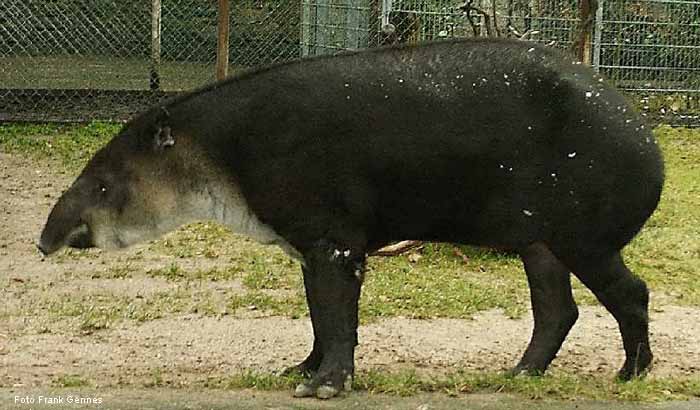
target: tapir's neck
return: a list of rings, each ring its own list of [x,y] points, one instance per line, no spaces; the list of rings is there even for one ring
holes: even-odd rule
[[[238,188],[232,183],[226,181],[222,183],[209,184],[203,194],[207,203],[206,206],[207,215],[202,216],[226,226],[236,233],[245,235],[263,244],[271,244],[279,242],[281,238],[268,226],[262,223],[252,211]]]
[[[226,174],[226,170],[218,169],[211,165],[202,170],[202,174],[206,175],[206,180],[196,192],[191,192],[188,196],[185,213],[190,222],[195,221],[214,221],[227,227],[235,233],[244,235],[262,244],[274,244],[279,246],[291,256],[301,260],[300,254],[269,226],[260,221],[251,209],[234,178]]]
[[[198,181],[189,181],[182,186],[197,186],[197,192],[192,192],[188,201],[188,217],[193,220],[212,220],[226,226],[236,233],[245,235],[258,242],[265,244],[276,244],[293,257],[300,259],[300,254],[291,246],[271,227],[260,221],[248,204],[237,181],[237,153],[239,139],[251,130],[250,116],[252,100],[250,87],[245,85],[245,80],[222,83],[220,88],[212,87],[185,100],[177,102],[168,109],[174,121],[173,133],[182,132],[188,136],[190,146],[185,150],[188,154],[180,160],[192,165],[188,174]]]

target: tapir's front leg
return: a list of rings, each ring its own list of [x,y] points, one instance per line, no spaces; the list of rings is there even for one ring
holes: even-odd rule
[[[312,350],[306,359],[300,363],[294,366],[288,368],[283,371],[281,375],[294,375],[299,374],[305,377],[312,377],[319,369],[323,356],[317,327],[319,323],[312,320],[314,340]],[[311,273],[306,266],[302,265],[302,270],[304,278],[304,282],[307,304],[311,313],[316,311],[319,309],[314,305],[317,303],[316,299],[312,299],[313,292],[310,287],[309,279],[311,278]]]
[[[300,397],[315,396],[323,399],[335,396],[344,388],[349,389],[354,370],[354,349],[357,344],[358,307],[365,257],[364,252],[328,241],[323,240],[318,242],[308,251],[304,253],[306,267],[303,271],[312,322],[316,339],[313,347],[321,349],[321,362],[318,370],[310,380],[297,386],[295,396]]]

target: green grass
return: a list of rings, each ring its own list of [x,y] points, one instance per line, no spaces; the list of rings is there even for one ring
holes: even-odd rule
[[[511,393],[528,400],[556,400],[573,401],[585,399],[614,401],[655,402],[696,399],[700,398],[700,378],[692,377],[656,379],[650,378],[625,382],[619,382],[606,376],[582,376],[556,372],[543,376],[524,376],[512,377],[496,372],[479,372],[457,371],[448,375],[434,376],[421,375],[411,370],[390,372],[371,370],[357,373],[353,382],[353,390],[367,392],[371,394],[385,394],[404,397],[424,393],[441,393],[453,396],[478,393]],[[194,387],[209,389],[253,389],[263,391],[293,390],[304,379],[298,375],[281,376],[268,373],[248,371],[229,376],[211,376],[191,382]],[[160,369],[155,369],[140,383],[146,388],[181,385],[176,376],[168,378]],[[56,376],[52,384],[56,387],[82,387],[91,385],[88,379],[75,375]]]
[[[236,270],[231,268],[225,269],[219,269],[215,268],[200,270],[187,270],[182,268],[176,264],[172,264],[166,268],[150,269],[146,271],[146,275],[156,278],[159,277],[172,281],[210,281],[214,282],[219,281],[231,280],[241,275]]]
[[[100,278],[111,279],[128,279],[133,277],[135,270],[131,265],[127,263],[128,264],[110,266],[104,274],[95,273],[90,277],[96,279]]]
[[[239,389],[252,388],[267,391],[274,390],[291,389],[304,380],[300,375],[278,376],[271,374],[248,371],[236,375],[225,377],[211,377],[201,381],[198,384],[205,388],[232,389]]]
[[[174,290],[157,292],[145,296],[139,295],[134,297],[118,296],[107,293],[103,294],[63,295],[56,298],[50,298],[37,304],[32,311],[23,311],[27,315],[37,316],[42,315],[52,321],[59,321],[67,318],[71,324],[71,328],[80,333],[86,334],[113,327],[115,323],[126,320],[142,322],[158,319],[169,315],[194,313],[207,316],[214,316],[220,313],[225,306],[220,306],[210,292],[180,287]]]
[[[7,87],[14,88],[82,89],[129,90],[149,90],[150,64],[149,59],[97,57],[53,56],[55,57],[3,57],[5,69],[0,72],[0,83]],[[160,69],[161,88],[166,91],[178,91],[192,89],[214,80],[214,64],[166,61],[162,62]]]
[[[150,246],[150,250],[154,251],[178,258],[204,257],[210,259],[215,259],[221,257],[221,249],[230,245],[231,237],[229,230],[219,225],[208,223],[195,223],[182,228],[178,233],[178,235],[169,237],[161,241],[157,241]]]
[[[265,312],[272,315],[282,315],[294,318],[298,318],[308,314],[308,310],[304,296],[299,292],[281,297],[267,294],[260,291],[250,291],[243,295],[235,295],[229,298],[227,307],[232,311],[238,311],[242,309],[249,310],[257,310]]]
[[[119,131],[121,124],[94,122],[86,125],[26,124],[0,124],[0,147],[4,150],[10,152],[21,152],[40,159],[52,158],[57,160],[65,166],[68,172],[75,172],[84,166],[94,153]]]
[[[167,386],[168,384],[164,379],[162,371],[160,368],[156,368],[151,371],[149,380],[144,383],[144,387],[148,388],[163,387]]]
[[[666,292],[676,304],[700,306],[700,286],[698,286],[698,274],[700,274],[700,130],[690,130],[679,128],[661,127],[656,131],[665,155],[667,180],[659,207],[638,237],[625,249],[625,256],[632,269],[646,280],[652,290]]]
[[[700,397],[700,378],[654,379],[646,379],[623,383],[606,377],[582,376],[560,373],[537,377],[510,377],[501,373],[467,372],[457,372],[444,376],[424,376],[412,371],[386,372],[382,371],[368,371],[357,374],[353,383],[353,389],[375,393],[381,393],[400,396],[408,396],[426,392],[438,392],[456,396],[461,394],[480,393],[510,393],[517,394],[531,400],[548,399],[569,400],[584,399],[650,402],[669,400],[683,400]],[[251,388],[262,390],[291,390],[302,380],[297,376],[277,376],[265,373],[246,372],[241,374],[227,377],[212,377],[199,381],[198,386],[209,388],[238,389]]]
[[[483,249],[436,244],[428,244],[421,251],[422,257],[416,262],[411,262],[412,257],[406,255],[393,258],[374,258],[370,262],[363,293],[361,312],[362,318],[401,316],[416,318],[447,317],[466,318],[480,311],[501,307],[509,316],[518,316],[527,309],[529,299],[525,277],[518,259],[489,250]],[[457,251],[469,259],[464,261]]]
[[[558,372],[554,372],[545,376],[523,376],[513,377],[497,372],[482,372],[458,371],[447,375],[435,376],[421,375],[411,370],[389,372],[372,370],[357,373],[353,382],[353,390],[367,392],[371,394],[385,394],[397,396],[410,396],[422,393],[441,393],[453,396],[478,393],[506,393],[515,394],[527,400],[557,400],[574,401],[584,399],[613,401],[656,402],[696,399],[700,398],[700,377],[690,377],[656,379],[652,378],[634,380],[630,382],[619,382],[606,376],[582,376]],[[254,389],[264,391],[292,390],[304,379],[298,375],[283,376],[250,371],[228,376],[210,376],[192,382],[195,387],[210,389]],[[141,384],[147,388],[181,384],[176,379],[166,378],[160,369],[154,369]],[[59,375],[52,382],[54,387],[82,387],[91,385],[88,379],[75,375]]]
[[[52,380],[53,387],[68,388],[76,388],[89,386],[90,382],[85,378],[78,375],[59,375]]]

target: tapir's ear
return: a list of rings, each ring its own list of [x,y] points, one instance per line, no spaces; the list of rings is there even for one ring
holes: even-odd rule
[[[160,111],[155,121],[156,127],[155,126],[154,145],[159,150],[173,146],[175,143],[171,130],[170,123],[170,117],[169,113],[165,107],[161,107]]]

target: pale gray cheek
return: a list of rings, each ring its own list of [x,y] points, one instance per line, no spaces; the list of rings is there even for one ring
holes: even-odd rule
[[[111,229],[104,229],[105,227],[95,226],[91,228],[93,235],[93,240],[94,244],[97,248],[109,251],[119,249],[124,247],[119,239]]]
[[[111,250],[122,249],[141,242],[156,238],[166,231],[159,229],[159,224],[155,220],[145,221],[136,220],[126,217],[120,218],[106,212],[102,212],[94,215],[88,222],[93,235],[93,243],[99,248],[107,250]]]
[[[67,236],[67,242],[70,242],[75,238],[82,235],[86,234],[88,231],[88,227],[85,225],[80,225],[72,230]]]

